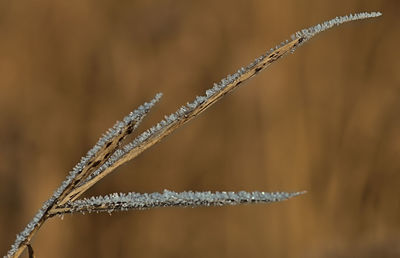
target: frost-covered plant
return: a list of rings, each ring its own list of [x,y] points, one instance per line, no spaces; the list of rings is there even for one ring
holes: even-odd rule
[[[190,121],[224,96],[277,60],[289,53],[293,53],[296,49],[317,34],[328,29],[346,22],[381,16],[380,12],[363,13],[338,17],[309,28],[299,31],[292,35],[290,40],[285,41],[265,53],[246,66],[241,68],[232,75],[229,75],[218,83],[214,83],[213,87],[207,90],[203,96],[197,96],[194,100],[179,108],[176,112],[166,116],[158,123],[138,136],[130,143],[122,146],[122,141],[136,129],[150,110],[160,99],[162,94],[157,94],[151,101],[144,103],[107,131],[72,170],[62,184],[44,204],[23,231],[19,234],[5,257],[19,257],[25,248],[28,247],[29,256],[33,256],[33,250],[30,243],[32,238],[46,220],[56,215],[72,213],[109,212],[175,206],[209,206],[234,205],[248,203],[262,203],[282,201],[301,194],[305,192],[294,192],[290,193],[282,192],[271,193],[261,192],[194,192],[190,191],[178,193],[166,190],[162,193],[141,194],[137,193],[118,193],[78,200],[78,198],[92,186],[121,165],[134,158],[161,140],[186,122]]]

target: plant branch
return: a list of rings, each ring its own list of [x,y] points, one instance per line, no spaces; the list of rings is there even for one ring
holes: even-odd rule
[[[74,201],[96,183],[121,165],[134,158],[157,143],[184,124],[196,117],[224,96],[237,88],[245,82],[288,53],[292,53],[301,45],[319,33],[337,25],[351,21],[381,16],[380,12],[370,12],[338,17],[312,27],[299,31],[292,35],[290,40],[285,41],[270,50],[245,67],[240,68],[235,74],[229,75],[204,93],[204,96],[198,96],[194,101],[183,106],[174,113],[166,117],[156,125],[138,136],[134,141],[121,147],[121,141],[134,130],[149,111],[160,98],[162,94],[157,94],[155,98],[148,103],[144,104],[130,114],[121,122],[117,122],[80,161],[69,174],[66,179],[54,193],[49,200],[45,202],[33,219],[18,236],[5,257],[19,257],[44,222],[63,208],[69,208],[71,212],[77,208],[72,205],[83,204],[84,200]],[[233,203],[228,200],[226,204]],[[185,193],[176,194],[181,195]]]

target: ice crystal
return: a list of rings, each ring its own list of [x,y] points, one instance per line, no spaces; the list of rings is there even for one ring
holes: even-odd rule
[[[317,34],[322,32],[335,26],[336,25],[337,26],[347,22],[363,19],[378,17],[382,15],[382,13],[380,12],[362,12],[364,13],[349,14],[351,15],[341,16],[335,17],[335,18],[317,25],[304,29],[293,34],[292,34],[291,38],[293,39],[300,38],[304,38],[307,40],[313,37]]]
[[[115,193],[104,196],[93,197],[75,201],[66,204],[64,213],[89,212],[107,212],[131,210],[137,210],[161,207],[170,207],[174,206],[187,207],[212,206],[234,205],[254,203],[262,203],[277,202],[289,199],[305,192],[295,192],[291,193],[285,192],[274,192],[270,193],[264,192],[247,192],[243,191],[237,192],[194,192],[190,191],[177,193],[173,191],[165,190],[163,193],[125,193]]]

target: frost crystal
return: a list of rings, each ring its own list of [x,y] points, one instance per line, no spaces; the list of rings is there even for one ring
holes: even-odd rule
[[[290,37],[293,39],[300,38],[302,37],[306,39],[304,40],[308,40],[313,37],[317,34],[335,26],[348,22],[363,19],[378,17],[382,15],[382,13],[378,12],[372,12],[370,13],[366,12],[362,12],[364,13],[360,13],[352,14],[344,16],[340,16],[330,20],[302,30],[295,33]]]
[[[295,192],[291,193],[283,192],[274,192],[270,193],[262,192],[249,192],[241,191],[237,193],[233,192],[217,192],[213,193],[209,191],[203,192],[194,192],[190,191],[177,193],[165,189],[163,193],[153,193],[147,194],[133,193],[115,193],[105,196],[92,197],[68,203],[65,206],[67,209],[66,213],[87,212],[109,212],[116,211],[150,209],[150,208],[178,206],[183,207],[216,206],[245,204],[254,203],[262,203],[277,202],[289,199],[302,194],[305,192]]]

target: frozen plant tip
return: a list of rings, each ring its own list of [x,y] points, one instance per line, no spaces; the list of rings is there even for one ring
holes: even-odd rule
[[[132,210],[138,210],[162,207],[188,207],[211,206],[237,205],[241,204],[262,203],[277,202],[289,199],[306,192],[295,192],[293,193],[279,192],[268,193],[264,192],[247,192],[243,191],[237,192],[217,192],[213,193],[209,191],[205,192],[194,192],[190,191],[177,193],[165,189],[163,193],[125,193],[116,193],[105,196],[98,196],[74,201],[67,204],[52,211],[51,216],[56,215],[62,215],[68,213],[75,213],[108,212]]]
[[[292,35],[290,40],[285,41],[265,53],[246,66],[239,69],[234,73],[216,83],[201,96],[197,96],[194,100],[179,108],[176,112],[166,116],[158,123],[135,138],[132,142],[122,145],[123,140],[137,128],[142,120],[150,110],[161,98],[161,94],[157,94],[153,99],[139,107],[108,130],[71,171],[63,183],[43,205],[21,233],[17,235],[16,239],[5,257],[19,257],[25,248],[29,246],[29,253],[34,254],[31,245],[31,239],[47,219],[57,214],[62,215],[68,213],[83,212],[143,209],[170,206],[208,206],[233,205],[245,203],[262,203],[285,200],[298,195],[304,192],[285,193],[243,192],[236,193],[232,192],[187,192],[177,193],[166,190],[162,193],[142,194],[133,193],[123,194],[113,194],[103,197],[93,197],[88,199],[76,200],[92,186],[121,165],[136,157],[184,124],[190,121],[224,96],[232,91],[276,61],[289,53],[293,53],[297,48],[316,35],[336,25],[340,25],[346,22],[381,16],[381,12],[364,12],[336,18],[297,32]]]

